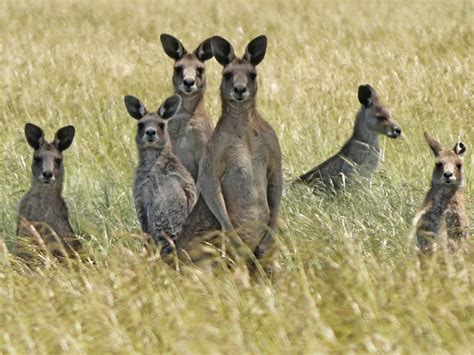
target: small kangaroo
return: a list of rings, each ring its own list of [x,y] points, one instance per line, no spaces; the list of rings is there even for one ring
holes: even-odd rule
[[[379,164],[381,156],[381,151],[379,143],[379,135],[383,134],[391,138],[397,138],[401,135],[402,131],[397,122],[392,118],[390,113],[386,107],[382,105],[375,90],[369,85],[361,85],[358,89],[358,99],[362,106],[357,113],[354,130],[352,136],[339,152],[324,162],[298,178],[295,182],[305,183],[313,187],[330,187],[336,190],[344,186],[346,179],[355,174],[369,178],[377,168]]]
[[[32,185],[30,189],[22,199],[19,206],[16,235],[20,237],[25,237],[46,246],[54,256],[64,257],[63,249],[71,256],[81,249],[81,244],[75,235],[69,221],[67,206],[62,196],[64,178],[63,152],[72,144],[75,134],[74,126],[67,126],[60,129],[56,132],[53,142],[49,143],[45,140],[43,130],[34,124],[28,123],[25,127],[25,134],[28,144],[34,149],[32,165]],[[25,259],[30,259],[28,254],[18,242],[17,245],[18,255]]]
[[[240,58],[236,57],[232,45],[222,37],[216,36],[212,38],[212,48],[215,58],[224,68],[220,90],[222,102],[222,112],[203,159],[197,183],[201,196],[195,208],[191,213],[178,240],[178,246],[186,251],[189,241],[197,240],[207,232],[223,230],[231,235],[237,232],[242,242],[259,258],[266,258],[273,250],[273,232],[275,231],[282,192],[282,170],[281,153],[278,139],[273,129],[260,115],[256,106],[257,84],[257,74],[256,67],[264,58],[268,41],[265,36],[256,37],[246,47],[244,56]]]
[[[204,106],[204,93],[206,88],[205,61],[213,57],[210,39],[203,41],[192,53],[188,53],[179,40],[169,34],[162,34],[160,38],[165,52],[169,57],[175,60],[173,78],[174,93],[180,96],[182,100],[180,108],[173,119],[168,125],[168,132],[170,136],[173,151],[195,180],[197,179],[199,166],[206,146],[213,130],[213,126]]]
[[[469,232],[469,223],[465,208],[465,185],[464,162],[463,157],[467,149],[466,145],[462,142],[458,142],[452,150],[445,149],[442,145],[426,132],[424,132],[425,138],[435,157],[436,161],[432,176],[431,187],[425,198],[422,209],[414,220],[416,227],[417,244],[420,251],[424,253],[432,253],[436,248],[436,242],[441,240],[442,236],[443,227],[446,227],[448,246],[450,250],[455,250],[468,238]]]
[[[168,247],[170,239],[174,241],[181,231],[184,222],[196,202],[196,190],[194,181],[190,174],[172,151],[169,135],[167,131],[168,122],[178,111],[181,104],[181,99],[179,95],[174,95],[165,100],[157,112],[148,112],[140,100],[132,96],[125,96],[124,100],[127,110],[131,117],[138,120],[136,136],[136,140],[139,156],[139,162],[136,169],[133,194],[137,213],[143,232],[148,233],[159,246]]]

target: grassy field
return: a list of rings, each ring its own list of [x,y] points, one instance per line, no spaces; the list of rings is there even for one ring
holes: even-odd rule
[[[450,148],[460,138],[469,146],[466,158],[468,209],[472,204],[474,185],[473,71],[474,7],[473,0],[410,1],[289,1],[271,0],[236,2],[211,1],[113,1],[5,0],[0,2],[0,139],[2,146],[0,171],[0,353],[154,353],[158,350],[173,353],[471,353],[474,342],[474,252],[452,258],[441,254],[421,262],[414,251],[411,222],[427,190],[434,160],[421,132],[428,130]],[[164,54],[158,36],[165,31],[179,37],[190,51],[205,38],[218,33],[231,41],[240,55],[250,39],[262,33],[269,37],[267,56],[259,68],[259,108],[280,137],[286,182],[333,154],[350,135],[357,108],[357,85],[371,83],[405,131],[402,140],[382,139],[384,161],[369,187],[343,191],[335,197],[315,196],[302,189],[285,189],[281,212],[284,225],[280,234],[282,274],[275,280],[244,281],[225,272],[213,276],[198,270],[176,273],[154,256],[143,255],[131,192],[133,172],[137,160],[134,139],[135,124],[125,111],[122,98],[126,94],[138,95],[148,107],[157,107],[171,92],[172,61]],[[30,274],[7,252],[14,239],[17,204],[30,184],[31,151],[23,135],[24,123],[32,122],[45,128],[49,140],[62,125],[75,124],[78,137],[65,155],[66,181],[64,193],[70,208],[72,223],[98,264],[71,269],[54,263]],[[212,59],[208,65],[207,107],[215,122],[221,109],[218,91],[221,67]],[[474,222],[474,207],[469,210],[470,219]]]

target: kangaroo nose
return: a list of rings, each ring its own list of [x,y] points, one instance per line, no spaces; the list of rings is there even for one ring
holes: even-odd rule
[[[243,94],[247,91],[247,87],[243,85],[238,85],[234,86],[234,91],[236,94],[240,94],[241,95]]]
[[[394,132],[396,136],[400,136],[402,132],[402,129],[400,127],[396,127],[394,130]]]
[[[43,171],[42,176],[46,179],[51,179],[53,176],[53,172],[51,171]]]
[[[183,82],[186,86],[190,87],[194,85],[195,81],[194,79],[190,78],[185,78],[184,80],[183,78]]]
[[[449,172],[444,172],[444,176],[447,178],[451,178],[453,175],[453,173],[448,171]]]
[[[156,130],[152,128],[150,128],[146,130],[145,133],[147,136],[152,137],[156,135]]]

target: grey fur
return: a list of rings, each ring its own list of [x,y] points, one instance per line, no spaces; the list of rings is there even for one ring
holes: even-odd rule
[[[139,162],[136,169],[133,192],[136,210],[143,232],[148,233],[157,244],[168,245],[169,239],[174,241],[181,232],[183,223],[196,202],[196,190],[193,178],[172,151],[170,140],[167,130],[168,120],[174,120],[173,116],[178,111],[181,100],[179,96],[175,95],[167,99],[157,112],[148,112],[142,117],[138,119],[138,124],[136,140],[139,156]],[[151,138],[146,135],[150,130],[156,132]],[[132,102],[127,95],[125,102]]]
[[[385,135],[391,138],[397,138],[401,133],[401,129],[397,122],[392,118],[387,108],[381,104],[375,91],[370,85],[360,85],[358,94],[361,107],[356,116],[354,131],[352,136],[339,152],[324,162],[298,178],[295,182],[301,182],[309,185],[313,187],[321,187],[325,186],[337,189],[343,186],[352,175],[357,174],[363,177],[370,178],[374,171],[376,171],[380,162],[381,152],[379,141],[379,135]]]

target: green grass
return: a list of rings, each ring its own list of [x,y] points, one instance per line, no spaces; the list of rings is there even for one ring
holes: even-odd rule
[[[1,128],[0,193],[0,247],[0,353],[157,353],[327,353],[331,352],[470,353],[474,342],[473,252],[455,258],[439,254],[432,259],[420,262],[413,249],[410,224],[427,190],[434,161],[421,133],[426,129],[451,148],[460,137],[469,145],[466,158],[467,194],[471,201],[474,187],[473,68],[474,2],[457,0],[423,1],[261,1],[231,2],[211,1],[113,1],[5,0],[0,3],[0,110]],[[268,54],[259,68],[259,109],[277,131],[282,147],[286,182],[335,153],[350,134],[358,104],[356,93],[359,84],[372,84],[404,130],[403,140],[381,139],[385,154],[381,168],[370,185],[360,191],[348,190],[335,197],[313,196],[303,189],[285,189],[281,213],[285,225],[280,235],[282,273],[277,279],[246,282],[226,272],[214,276],[196,269],[176,274],[156,257],[144,255],[135,237],[140,231],[133,207],[131,188],[136,152],[133,138],[135,125],[123,106],[123,94],[138,95],[149,108],[157,107],[171,92],[172,61],[164,54],[158,37],[163,31],[179,37],[190,51],[210,35],[219,34],[232,41],[239,55],[250,39],[264,32],[269,38]],[[98,264],[70,269],[53,263],[34,273],[27,273],[7,251],[14,238],[17,203],[30,184],[31,152],[22,134],[25,122],[32,122],[45,128],[49,140],[60,125],[75,124],[78,137],[65,155],[66,183],[64,194],[70,207],[72,223]],[[220,110],[218,90],[221,67],[212,59],[208,65],[207,107],[215,122]],[[474,222],[474,209],[468,204],[470,219]]]

